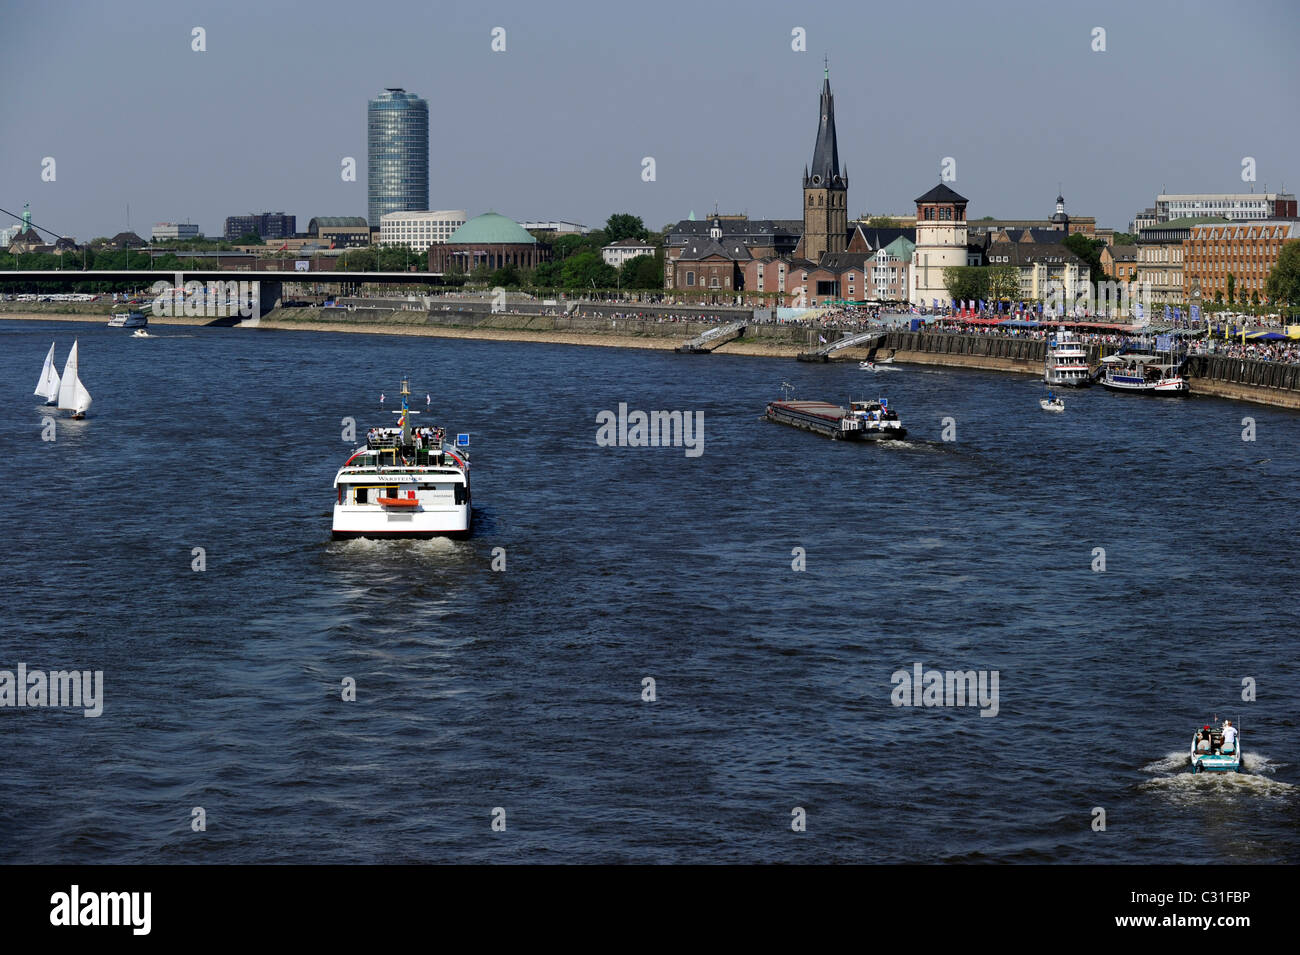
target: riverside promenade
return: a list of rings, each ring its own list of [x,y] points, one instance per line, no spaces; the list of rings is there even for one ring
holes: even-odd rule
[[[538,306],[493,311],[486,303],[442,303],[430,310],[368,302],[329,308],[277,308],[257,324],[265,329],[387,334],[670,350],[720,325],[754,314],[750,310],[712,307],[640,306],[634,317],[626,304],[586,304],[568,310]],[[858,360],[891,356],[898,362],[1042,375],[1046,339],[1027,335],[896,330],[870,348],[849,347],[838,353],[835,360]],[[1206,395],[1300,410],[1300,364],[1214,355],[1191,355],[1186,370],[1193,395]],[[743,334],[708,354],[794,358],[820,336],[830,341],[855,329],[750,320]],[[0,308],[0,319],[101,322],[109,310],[99,306],[5,303]],[[1088,362],[1093,365],[1118,349],[1118,344],[1089,343]],[[151,325],[205,325],[212,321],[200,318],[152,318]],[[709,361],[708,355],[694,355],[682,360]]]

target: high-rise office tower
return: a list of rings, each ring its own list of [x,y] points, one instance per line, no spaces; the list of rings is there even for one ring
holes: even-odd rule
[[[381,216],[389,212],[421,211],[429,209],[429,129],[427,101],[400,88],[390,88],[369,102],[367,113],[368,139],[368,220],[371,227],[379,227]]]

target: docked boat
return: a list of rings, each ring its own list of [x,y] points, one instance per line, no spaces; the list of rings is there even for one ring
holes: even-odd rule
[[[74,341],[59,384],[58,399],[58,409],[72,411],[72,419],[83,419],[92,402],[91,396],[79,377],[78,341]]]
[[[1068,330],[1060,330],[1047,343],[1044,372],[1044,380],[1046,384],[1056,387],[1086,387],[1092,382],[1087,360],[1086,347],[1076,334]]]
[[[332,528],[333,538],[424,538],[469,535],[472,519],[469,457],[467,448],[447,443],[445,428],[430,426],[415,427],[412,418],[420,413],[409,408],[409,381],[401,381],[401,408],[396,426],[370,429],[364,446],[355,449],[337,473],[334,483],[336,491]]]
[[[147,328],[148,320],[142,310],[134,309],[112,313],[108,326],[114,328]]]
[[[1131,353],[1108,356],[1102,360],[1103,368],[1100,383],[1109,390],[1136,393],[1148,393],[1160,395],[1186,395],[1189,391],[1188,383],[1180,372],[1181,366],[1153,354]]]
[[[1046,411],[1060,413],[1064,412],[1065,408],[1064,400],[1058,396],[1053,395],[1039,400],[1040,408]]]
[[[36,387],[34,394],[45,399],[46,405],[57,405],[60,387],[60,378],[55,367],[55,344],[53,342],[44,362],[40,378]]]
[[[1225,720],[1224,724],[1216,728],[1211,725],[1203,725],[1195,734],[1191,745],[1190,760],[1193,773],[1210,772],[1244,772],[1241,753],[1242,743],[1240,732],[1235,733],[1235,743],[1226,743],[1224,730],[1231,722]]]
[[[900,440],[906,437],[907,431],[896,412],[890,408],[886,397],[873,401],[850,401],[850,412],[862,422],[864,433],[863,440]]]

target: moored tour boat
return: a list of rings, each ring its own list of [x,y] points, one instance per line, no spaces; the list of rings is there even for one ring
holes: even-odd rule
[[[1186,380],[1180,373],[1180,365],[1165,361],[1156,355],[1135,353],[1109,356],[1103,359],[1103,372],[1100,382],[1104,388],[1115,391],[1164,395],[1187,395],[1189,388]]]
[[[131,309],[127,311],[113,312],[107,327],[140,328],[146,328],[149,321],[141,310]]]
[[[1091,381],[1087,360],[1086,348],[1075,333],[1068,330],[1060,330],[1048,341],[1045,360],[1044,379],[1046,384],[1059,387],[1087,387]]]
[[[424,538],[469,535],[472,519],[468,449],[448,444],[443,427],[413,427],[412,417],[420,413],[408,408],[409,382],[401,381],[402,405],[397,426],[371,429],[364,446],[355,449],[337,473],[334,483],[336,491],[332,528],[333,538]]]

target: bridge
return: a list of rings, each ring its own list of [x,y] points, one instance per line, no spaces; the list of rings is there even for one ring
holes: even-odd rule
[[[796,357],[801,361],[818,361],[825,362],[830,360],[830,356],[835,352],[845,348],[874,344],[885,337],[890,330],[884,326],[875,326],[869,330],[843,337],[836,341],[827,344],[816,350],[805,353],[801,353]]]
[[[724,344],[742,336],[747,326],[746,321],[736,321],[712,328],[678,347],[676,351],[680,353],[707,354]]]
[[[57,282],[67,284],[102,282],[124,283],[147,289],[159,282],[165,282],[168,288],[181,287],[190,282],[215,283],[250,283],[250,295],[259,305],[259,317],[270,311],[282,298],[283,286],[286,282],[348,286],[358,286],[364,283],[391,285],[442,285],[443,272],[385,272],[272,270],[200,268],[179,270],[119,269],[89,270],[73,269],[0,271],[0,289],[12,284]]]

